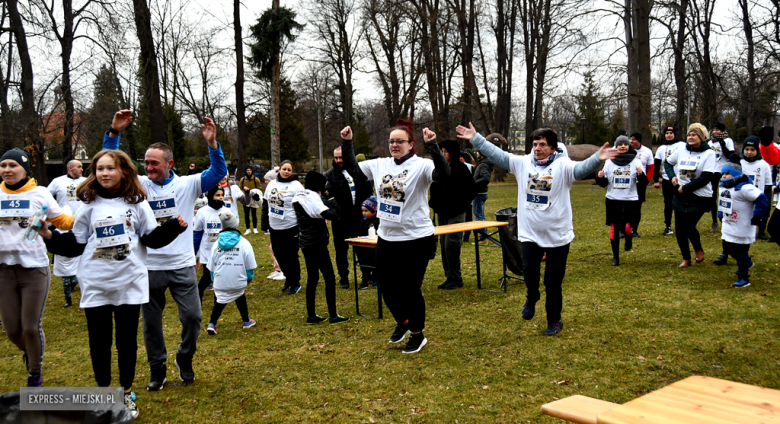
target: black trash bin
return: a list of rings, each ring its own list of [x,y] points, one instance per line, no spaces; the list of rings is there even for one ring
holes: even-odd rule
[[[518,238],[517,215],[517,207],[499,209],[495,214],[496,220],[500,222],[507,222],[510,224],[502,228],[505,247],[505,259],[507,267],[511,272],[519,276],[523,276],[523,265],[521,245]]]

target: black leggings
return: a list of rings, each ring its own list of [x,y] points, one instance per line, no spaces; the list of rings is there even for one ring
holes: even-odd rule
[[[718,207],[719,185],[722,174],[718,172],[719,173],[714,173],[711,182],[712,192],[713,190],[712,200],[710,204],[711,210],[712,224],[718,223],[718,215],[717,217]]]
[[[199,297],[202,305],[204,292],[213,282],[211,278],[211,273],[207,266],[203,265],[203,273],[199,281],[198,286]]]
[[[327,245],[317,245],[302,249],[306,266],[307,275],[306,298],[306,304],[308,317],[316,317],[315,300],[320,271],[322,273],[325,283],[325,293],[329,316],[334,318],[337,316],[336,299],[336,280],[331,259],[329,253]]]
[[[671,227],[673,211],[672,207],[673,201],[674,196],[677,191],[674,185],[672,185],[671,181],[663,179],[662,184],[662,190],[664,201],[664,221],[666,227]]]
[[[299,258],[298,254],[299,250],[299,228],[296,226],[289,229],[281,230],[270,229],[271,243],[273,247],[274,253],[282,272],[286,278],[286,285],[293,287],[300,287],[301,272]]]
[[[545,306],[548,325],[552,325],[561,320],[562,304],[562,284],[565,274],[570,244],[552,248],[543,248],[532,242],[521,242],[523,265],[523,274],[527,290],[527,298],[529,302],[534,303],[540,299],[539,285],[541,276],[541,267],[542,259],[546,253],[545,277],[544,282],[546,294]]]
[[[244,211],[246,228],[250,230],[250,214],[251,212],[252,223],[252,227],[256,229],[257,227],[257,209],[249,206],[245,205],[243,207]]]
[[[691,261],[691,254],[688,241],[693,245],[694,251],[698,251],[703,250],[699,233],[696,227],[706,210],[702,209],[697,212],[684,212],[675,210],[675,234],[683,259]]]
[[[416,334],[425,328],[426,308],[425,301],[421,289],[429,261],[435,257],[437,245],[435,236],[431,235],[420,239],[405,241],[390,241],[379,238],[376,246],[377,273],[385,303],[398,324],[406,323],[411,331]]]
[[[243,322],[249,322],[248,309],[247,302],[245,294],[243,294],[234,301],[238,309],[241,316]],[[214,307],[213,307],[210,319],[210,324],[216,325],[218,320],[221,315],[227,304],[223,304],[215,301]]]
[[[99,387],[107,387],[111,385],[112,329],[116,331],[116,345],[120,385],[126,390],[131,388],[135,377],[137,357],[137,340],[140,310],[140,305],[105,305],[96,307],[83,309],[87,320],[90,352],[95,379]]]

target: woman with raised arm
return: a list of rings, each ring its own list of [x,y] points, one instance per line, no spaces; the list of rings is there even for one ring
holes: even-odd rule
[[[517,209],[518,237],[521,242],[524,278],[527,288],[527,297],[522,312],[523,319],[530,320],[535,314],[536,303],[540,298],[539,285],[542,259],[546,252],[546,267],[544,283],[547,297],[545,305],[548,324],[544,334],[550,336],[559,333],[563,327],[561,316],[562,304],[562,287],[570,244],[574,238],[570,192],[573,183],[590,175],[607,159],[614,159],[619,153],[607,143],[585,161],[576,162],[558,152],[557,134],[550,128],[539,128],[530,135],[533,140],[533,154],[521,156],[507,153],[490,143],[469,124],[468,128],[459,125],[456,129],[459,137],[470,141],[475,148],[495,163],[516,176],[518,183],[518,204]]]
[[[435,140],[436,134],[427,128],[423,129],[425,145],[433,160],[421,158],[415,154],[415,142],[413,126],[411,121],[399,119],[397,125],[390,128],[388,142],[391,157],[368,160],[358,163],[353,148],[351,127],[342,129],[342,156],[344,167],[356,182],[373,180],[378,199],[377,214],[380,220],[376,253],[377,275],[386,304],[398,324],[389,340],[390,343],[400,343],[410,334],[412,335],[402,353],[417,353],[428,343],[423,333],[426,317],[425,302],[421,289],[428,262],[436,256],[436,241],[428,203],[428,191],[432,181],[444,181],[449,178],[450,167]]]

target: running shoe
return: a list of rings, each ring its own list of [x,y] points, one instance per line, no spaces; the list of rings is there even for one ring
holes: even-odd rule
[[[641,236],[635,231],[632,232],[632,237],[637,238],[641,238]]]
[[[368,282],[364,281],[358,287],[359,290],[365,290],[369,288],[369,286]]]
[[[179,355],[178,354],[174,364],[179,373],[179,378],[183,383],[188,384],[193,382],[195,378],[194,373],[192,366],[191,358],[186,358]]]
[[[209,285],[206,289],[206,291],[212,291],[214,290],[213,283]]]
[[[125,407],[129,410],[135,420],[138,417],[139,413],[137,406],[135,402],[136,397],[133,391],[124,394],[124,403]]]
[[[330,317],[329,319],[329,323],[330,325],[334,325],[341,324],[341,323],[349,321],[349,318],[338,315],[335,317]]]
[[[464,284],[462,280],[460,281],[450,280],[450,282],[443,287],[443,289],[448,290],[450,290],[458,288],[463,288]]]
[[[215,324],[209,323],[207,329],[207,333],[210,335],[216,335],[218,334],[217,329]]]
[[[258,234],[259,233],[257,229],[255,228],[254,227],[253,232],[254,234]]]
[[[313,316],[315,317],[307,317],[306,325],[312,325],[320,323],[326,320],[327,319],[318,315]]]
[[[28,374],[27,385],[27,387],[42,387],[43,378],[41,373],[36,373],[34,374]]]
[[[280,274],[280,272],[275,270],[266,277],[267,279],[272,280]]]
[[[339,282],[340,286],[340,288],[345,289],[349,289],[350,286],[349,283],[348,279],[342,277]]]
[[[712,233],[716,233],[718,232],[718,228],[719,224],[716,220],[714,223],[713,221],[710,232]]]
[[[243,329],[247,329],[252,327],[256,325],[256,321],[255,320],[250,318],[249,321],[243,322]]]
[[[407,325],[398,324],[395,329],[389,340],[389,343],[395,344],[403,341],[407,336],[411,334],[411,331],[409,330]]]
[[[664,236],[673,235],[674,233],[670,227],[666,227],[662,235]]]
[[[721,253],[716,260],[713,261],[713,264],[718,265],[723,265],[727,264],[728,256],[727,254],[723,253]]]
[[[422,332],[416,334],[412,334],[406,346],[402,351],[402,353],[407,354],[411,354],[419,352],[427,343],[427,339]]]
[[[532,302],[527,299],[522,309],[522,317],[526,320],[530,320],[534,317],[535,313],[535,310],[536,302]]]
[[[163,389],[164,385],[167,381],[166,375],[167,371],[166,366],[163,362],[163,364],[157,367],[152,367],[150,371],[151,376],[148,384],[147,385],[147,391],[158,391]]]
[[[300,284],[297,286],[289,286],[289,287],[286,293],[289,295],[293,295],[298,293],[301,289],[301,285]]]
[[[757,237],[758,240],[767,241],[769,240],[769,237],[765,234],[761,234],[757,235]]]
[[[244,233],[244,235],[247,235],[251,233],[251,229],[247,228],[247,229]]]
[[[563,326],[562,320],[559,320],[559,321],[553,324],[548,325],[548,326],[544,333],[545,336],[550,336],[554,335],[558,333],[562,330]]]
[[[742,288],[750,286],[750,282],[744,279],[740,279],[740,280],[732,284],[732,287],[738,288]]]
[[[286,276],[280,271],[278,271],[278,274],[272,279],[276,281],[281,281],[286,280]]]

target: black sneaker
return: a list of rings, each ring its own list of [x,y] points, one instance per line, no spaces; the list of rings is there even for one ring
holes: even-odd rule
[[[719,224],[717,221],[714,221],[712,224],[712,226],[710,232],[712,233],[716,233],[718,232],[718,228]]]
[[[363,281],[358,287],[359,290],[365,290],[369,288],[369,286],[368,282]]]
[[[307,319],[306,324],[311,325],[317,324],[322,322],[326,320],[327,319],[318,315],[313,316],[315,317],[307,317]]]
[[[619,258],[614,256],[611,264],[613,265],[611,266],[618,266],[620,265]]]
[[[535,313],[535,308],[536,302],[530,302],[527,298],[526,301],[522,309],[522,317],[526,320],[530,320],[534,317]]]
[[[622,231],[620,231],[619,236],[620,240],[621,239],[625,238],[625,233]]]
[[[639,238],[641,238],[641,236],[635,231],[632,232],[632,237]]]
[[[402,342],[405,339],[407,335],[411,334],[411,331],[409,330],[407,325],[398,324],[395,329],[388,342],[394,344]]]
[[[767,241],[769,240],[769,237],[767,235],[763,234],[760,234],[756,236],[758,240]]]
[[[338,315],[335,317],[329,317],[329,324],[331,325],[335,325],[343,323],[349,321],[349,318]]]
[[[633,238],[636,237],[632,235],[632,237],[626,237],[625,240],[624,251],[629,251],[632,249],[633,245]]]
[[[559,321],[553,324],[548,325],[548,326],[544,333],[545,336],[550,336],[554,335],[558,333],[562,330],[563,326],[563,324],[561,320],[559,320]]]
[[[713,261],[713,264],[718,265],[725,265],[727,264],[728,256],[727,254],[723,253],[719,255],[717,259]]]
[[[281,291],[283,292],[287,292],[290,288],[291,286],[288,284],[286,283],[282,286]]]
[[[340,286],[340,288],[345,289],[349,289],[350,285],[349,284],[348,278],[341,277],[339,282]]]
[[[437,286],[438,289],[445,289],[450,282],[450,279],[446,279],[444,282]]]
[[[63,309],[66,308],[70,307],[73,305],[71,296],[66,296],[65,299],[65,304],[63,305]]]
[[[134,399],[135,395],[132,391],[128,393],[124,393],[124,403],[125,407],[129,410],[134,419],[138,418],[139,412],[137,406]]]
[[[194,375],[194,371],[192,367],[192,358],[185,358],[178,355],[174,363],[179,373],[179,378],[183,383],[188,384],[193,382],[195,378]]]
[[[410,354],[419,352],[427,343],[427,340],[421,331],[420,333],[411,335],[409,340],[406,346],[401,352],[405,354]]]
[[[674,233],[670,227],[666,227],[663,233],[661,234],[664,236],[673,235]]]
[[[291,295],[297,294],[301,289],[301,285],[297,285],[299,286],[289,286],[288,290],[287,290],[286,294]]]
[[[448,290],[450,290],[458,288],[462,288],[464,285],[463,281],[457,281],[451,280],[448,284],[443,287],[443,289]]]
[[[377,281],[373,283],[372,288],[374,289],[378,289],[380,286],[379,282]]]
[[[147,391],[158,391],[163,389],[164,385],[167,381],[166,376],[166,366],[167,365],[163,364],[157,367],[152,367],[150,371],[151,375],[149,383],[147,385]]]

